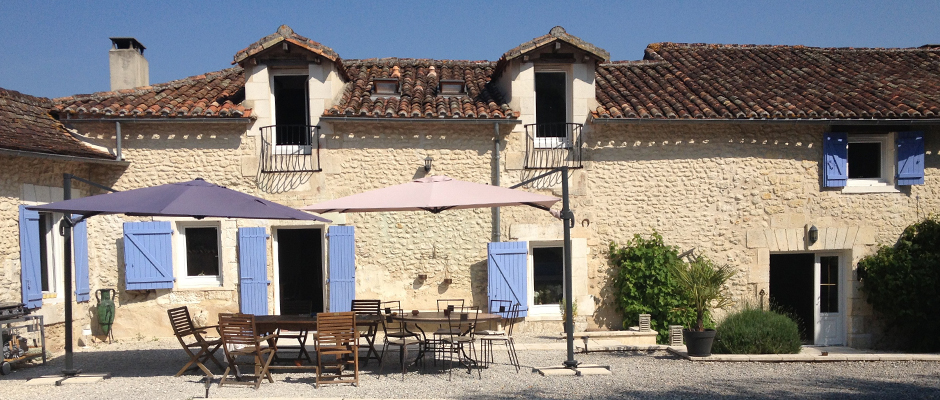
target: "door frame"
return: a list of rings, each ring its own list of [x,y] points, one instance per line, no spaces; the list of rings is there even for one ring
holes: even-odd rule
[[[814,308],[813,341],[814,345],[828,346],[831,345],[846,345],[847,331],[846,327],[847,303],[845,286],[848,284],[846,278],[846,265],[847,256],[845,252],[835,251],[819,251],[814,253],[814,261],[813,276],[814,286],[813,290],[814,298]],[[837,298],[839,311],[834,323],[839,329],[837,343],[820,343],[820,328],[822,321],[820,307],[820,270],[821,268],[820,257],[838,257],[838,261],[837,272],[838,270],[837,283],[838,291]]]
[[[280,280],[279,247],[278,234],[280,230],[313,229],[320,229],[320,234],[321,252],[320,256],[321,262],[321,280],[320,284],[323,289],[322,294],[324,307],[326,307],[328,299],[328,293],[326,289],[326,247],[326,238],[325,234],[327,226],[319,223],[319,225],[300,225],[278,226],[271,226],[273,267],[274,297],[274,315],[280,315]]]

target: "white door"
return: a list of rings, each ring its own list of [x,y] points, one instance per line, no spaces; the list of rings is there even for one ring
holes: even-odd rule
[[[844,323],[845,307],[843,294],[843,284],[841,262],[840,257],[835,255],[821,255],[817,254],[815,258],[815,287],[814,291],[815,299],[815,331],[814,344],[819,345],[845,345]]]

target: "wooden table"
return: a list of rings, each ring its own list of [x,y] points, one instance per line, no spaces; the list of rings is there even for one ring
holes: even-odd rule
[[[255,323],[258,334],[273,333],[279,330],[300,331],[316,331],[317,327],[317,319],[316,315],[260,315],[255,317]],[[378,359],[378,353],[375,347],[375,328],[381,319],[380,315],[356,315],[356,322],[357,328],[361,327],[368,328],[372,335],[365,335],[367,343],[367,361],[371,354],[375,354]]]

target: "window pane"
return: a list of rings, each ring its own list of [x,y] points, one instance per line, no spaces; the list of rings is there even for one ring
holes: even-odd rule
[[[560,304],[563,296],[563,248],[559,247],[553,247],[549,248],[533,248],[533,255],[534,302],[536,305],[543,304]]]
[[[187,270],[187,276],[219,276],[218,248],[218,236],[216,228],[186,228],[185,233],[186,238]]]
[[[565,72],[551,72],[549,73],[535,73],[536,97],[536,123],[538,124],[536,133],[537,137],[567,137],[566,124],[567,120],[567,112],[566,107],[567,101]]]
[[[44,293],[50,291],[53,286],[51,283],[52,281],[52,276],[49,272],[49,267],[51,263],[49,261],[47,234],[48,228],[50,225],[49,214],[45,213],[39,213],[39,234],[39,245],[40,255],[39,259],[40,263],[41,283],[41,289]]]
[[[881,143],[875,142],[857,142],[853,143],[851,141],[848,145],[848,173],[850,179],[876,178],[881,178],[882,162],[881,158],[882,154]]]
[[[820,257],[820,312],[833,313],[838,312],[838,257],[832,256],[828,257]]]
[[[307,116],[307,76],[274,76],[274,85],[276,134],[276,145],[309,145],[309,135],[306,126],[309,120]]]

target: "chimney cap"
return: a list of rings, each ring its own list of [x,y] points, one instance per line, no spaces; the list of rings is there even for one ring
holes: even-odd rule
[[[117,49],[133,49],[138,50],[142,55],[145,48],[136,38],[130,37],[112,37],[108,39],[112,40],[112,48]]]

